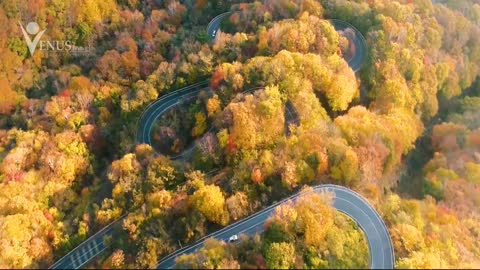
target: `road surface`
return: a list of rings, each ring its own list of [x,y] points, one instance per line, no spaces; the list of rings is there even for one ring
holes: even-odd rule
[[[122,220],[127,215],[124,215],[117,220],[118,221],[113,222],[105,227],[101,230],[86,240],[59,260],[56,263],[49,267],[49,269],[78,269],[83,266],[91,260],[102,253],[109,248],[109,244],[104,241],[104,236],[111,236],[116,226],[120,225]]]
[[[382,219],[373,207],[360,195],[353,191],[344,187],[333,185],[322,185],[313,187],[314,192],[333,192],[335,196],[333,202],[333,207],[337,210],[347,215],[357,222],[365,234],[369,249],[370,257],[370,267],[373,269],[393,269],[395,260],[393,247],[388,230]],[[289,200],[295,202],[300,194],[296,194],[246,218],[204,237],[191,246],[185,247],[163,258],[158,265],[156,269],[170,269],[175,267],[175,259],[182,254],[190,254],[200,249],[206,239],[211,238],[227,241],[233,235],[238,235],[242,234],[253,235],[263,231],[265,222],[273,213],[275,208],[279,205]]]
[[[184,100],[188,100],[192,98],[197,97],[199,93],[203,90],[209,90],[209,79],[180,89],[163,96],[152,103],[145,109],[140,118],[137,124],[138,128],[136,138],[138,144],[147,144],[151,145],[151,131],[156,121],[160,116],[179,104]],[[179,155],[174,158],[178,159],[182,157],[182,155]]]
[[[332,24],[336,31],[343,31],[349,29],[353,31],[354,36],[347,36],[347,37],[354,47],[354,55],[349,59],[347,61],[349,65],[355,72],[359,71],[366,59],[368,53],[367,48],[366,42],[363,36],[360,31],[350,24],[341,20],[333,19],[328,21]]]
[[[336,19],[327,20],[332,24],[336,31],[343,31],[349,29],[353,30],[353,36],[347,36],[348,40],[350,41],[354,48],[354,55],[349,59],[346,60],[354,72],[358,72],[362,66],[366,59],[368,51],[365,39],[359,30],[352,25],[345,21]],[[210,39],[213,40],[220,29],[221,23],[226,17],[232,14],[232,12],[227,12],[219,15],[214,18],[209,24],[207,28],[207,33]]]
[[[360,225],[367,235],[372,256],[380,256],[372,259],[372,268],[377,268],[376,265],[389,265],[388,262],[392,261],[391,266],[385,268],[393,268],[393,249],[387,248],[387,238],[390,239],[384,225],[382,231],[379,223],[383,223],[373,208],[364,206],[365,209],[359,209],[356,205],[362,198],[353,196],[348,196],[344,198],[345,194],[337,187],[340,196],[335,200],[334,205],[349,210],[344,213],[354,215],[358,209],[359,219],[352,216],[355,220],[362,222]],[[139,120],[136,138],[139,144],[151,144],[151,138],[150,134],[154,123],[159,116],[176,106],[182,101],[195,97],[203,90],[208,89],[209,81],[207,80],[180,89],[163,96],[155,101],[146,108]],[[104,243],[104,236],[111,236],[115,225],[120,223],[123,219],[123,217],[109,225],[86,240],[50,267],[52,269],[78,269],[86,264],[97,256],[103,253],[109,246]],[[263,227],[263,222],[269,215],[275,205],[261,212],[254,215],[245,220],[225,228],[209,236],[221,239],[225,239],[234,234],[242,233],[253,234],[261,231]],[[228,12],[219,15],[210,22],[207,28],[207,33],[212,40],[215,36],[223,19],[232,13]],[[354,70],[359,67],[359,63],[363,63],[363,59],[366,55],[366,46],[365,49],[357,49],[356,53],[361,52],[359,56],[354,56],[349,63]],[[166,257],[159,266],[160,268],[165,265],[172,266],[172,258]],[[337,30],[342,28],[340,21],[331,20]],[[193,246],[188,248],[191,253],[202,244],[198,243]],[[292,112],[290,108],[286,108],[288,114],[291,119]],[[369,208],[368,215],[364,216],[362,211]],[[185,152],[180,155],[172,158],[177,159],[182,158]],[[379,230],[377,234],[373,234],[374,229]],[[363,37],[359,37],[356,42],[360,42]],[[173,255],[181,253],[184,249],[178,251]],[[391,249],[391,256],[386,255]],[[326,187],[316,187],[316,189],[321,189]],[[372,219],[370,223],[364,221]],[[237,233],[231,233],[233,229]],[[352,192],[350,190],[350,194],[357,194]],[[362,201],[367,205],[366,201]]]
[[[232,12],[226,12],[217,16],[208,24],[207,29],[207,33],[208,37],[212,40],[215,38],[217,33],[220,28],[221,23],[225,17],[229,16]]]
[[[150,104],[142,114],[137,124],[138,128],[136,137],[137,137],[137,144],[147,144],[151,145],[151,131],[157,119],[162,115],[181,103],[182,101],[197,97],[202,90],[209,91],[209,80],[207,80],[202,82],[189,86],[180,89],[163,96]],[[181,159],[192,152],[196,148],[195,143],[193,143],[187,149],[177,156],[170,157],[171,159],[176,160]],[[263,87],[256,87],[242,92],[242,94],[252,93],[257,90],[263,89]]]
[[[291,134],[290,126],[292,125],[298,127],[300,124],[300,122],[298,114],[293,104],[290,100],[287,100],[284,111],[285,119],[285,133],[288,138]]]

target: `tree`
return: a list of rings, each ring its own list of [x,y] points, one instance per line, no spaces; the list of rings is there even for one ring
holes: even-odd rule
[[[460,101],[458,108],[458,112],[449,114],[448,118],[448,122],[451,122],[456,124],[463,125],[467,126],[469,129],[474,130],[480,127],[479,123],[480,119],[477,112],[480,108],[480,97],[467,97]]]
[[[156,99],[157,99],[159,94],[152,84],[146,82],[142,80],[138,80],[133,86],[130,93],[128,97],[125,96],[121,98],[127,98],[130,100],[123,100],[122,105],[122,109],[128,112],[136,110],[140,107],[151,102]]]
[[[145,242],[142,246],[142,248],[138,255],[138,259],[136,260],[136,264],[141,268],[154,268],[157,266],[158,260],[158,256],[160,252],[160,239],[151,237],[153,238],[148,239],[147,238]]]
[[[464,126],[451,123],[444,123],[439,125],[434,126],[431,137],[432,141],[432,145],[436,150],[447,153],[460,150],[463,146],[463,142],[465,141],[465,137],[468,129]]]
[[[127,33],[123,33],[121,34],[120,34],[118,39],[116,43],[116,50],[121,53],[128,51],[131,51],[136,53],[138,51],[138,47],[134,39]]]
[[[173,184],[174,180],[176,179],[175,170],[171,163],[169,159],[163,156],[154,159],[150,161],[147,168],[146,175],[146,179],[148,182],[149,190],[154,192],[166,188],[170,188]]]
[[[230,103],[224,112],[225,124],[228,125],[231,123],[230,132],[230,137],[235,146],[242,150],[246,151],[254,149],[259,145],[269,145],[275,142],[276,139],[284,133],[283,123],[285,120],[282,113],[282,104],[281,97],[277,87],[267,87],[266,89],[255,92],[256,100],[252,94],[247,94],[244,101],[234,102]]]
[[[321,18],[323,14],[323,9],[322,5],[318,1],[312,0],[306,0],[301,3],[301,13],[303,13],[306,11],[310,14],[315,16]]]
[[[267,227],[264,232],[263,236],[263,240],[266,244],[277,243],[292,243],[294,239],[291,234],[292,233],[285,231],[282,227],[284,226],[274,221],[273,221],[268,223]]]
[[[258,184],[262,182],[263,178],[262,173],[260,168],[254,168],[252,171],[251,175],[251,179],[253,183]]]
[[[291,190],[293,188],[297,187],[300,180],[297,176],[296,173],[296,166],[294,162],[289,161],[284,164],[284,166],[283,171],[281,175],[282,177],[282,181],[283,185]]]
[[[459,177],[454,171],[443,168],[439,168],[434,171],[427,174],[424,185],[424,193],[432,195],[435,198],[439,200],[443,197],[444,190],[448,183],[448,182],[457,180]]]
[[[466,179],[471,182],[476,184],[480,184],[480,164],[475,163],[471,162],[468,162],[466,165]]]
[[[207,128],[207,120],[204,112],[198,112],[196,113],[195,114],[195,125],[193,129],[192,130],[192,136],[195,137],[201,136],[206,130]]]
[[[176,260],[176,265],[180,267],[202,269],[211,269],[224,268],[220,266],[225,264],[229,258],[228,250],[225,245],[225,243],[217,240],[213,238],[207,238],[202,248],[197,252],[193,254],[179,256]]]
[[[359,161],[356,152],[351,149],[343,143],[340,140],[329,145],[328,151],[330,168],[330,176],[334,179],[343,183],[351,185],[356,181],[358,181],[359,169]]]
[[[375,97],[375,101],[373,105],[373,108],[382,112],[387,113],[393,108],[406,108],[410,111],[412,111],[415,104],[405,79],[399,72],[395,62],[391,58],[388,61],[382,62],[376,74],[378,82],[371,95]]]
[[[410,255],[414,252],[418,251],[424,248],[425,246],[424,240],[422,232],[413,226],[408,224],[396,224],[390,231],[395,250],[399,257],[406,257]]]
[[[200,141],[197,145],[201,150],[203,154],[208,156],[216,160],[218,159],[218,141],[217,137],[212,133],[209,132],[202,137]]]
[[[296,224],[298,232],[304,233],[305,237],[305,244],[308,246],[313,246],[320,247],[323,243],[326,234],[328,230],[333,224],[333,210],[327,203],[326,199],[320,195],[316,194],[306,194],[297,201],[295,208],[296,208],[298,214]]]
[[[242,70],[243,77],[248,81],[252,81],[266,85],[277,85],[281,94],[288,93],[290,98],[294,98],[303,89],[302,87],[309,85],[303,80],[308,80],[314,89],[326,97],[328,103],[332,110],[337,111],[342,111],[347,109],[349,104],[358,96],[358,84],[354,72],[350,69],[345,61],[339,56],[335,54],[324,59],[320,56],[312,53],[304,54],[283,50],[272,57],[256,57],[249,60]]]
[[[157,91],[159,93],[165,92],[167,90],[175,83],[175,75],[176,63],[161,62],[157,69],[147,78],[146,82],[149,84],[153,85],[153,86]]]
[[[216,115],[219,111],[220,113],[221,108],[220,99],[219,101],[218,95],[214,95],[212,98],[208,99],[207,103],[207,107],[208,117],[212,117]]]
[[[219,187],[214,185],[207,185],[200,188],[190,197],[189,201],[192,206],[202,214],[210,221],[217,224],[224,225],[228,224],[228,213],[225,209],[225,199],[223,194]]]
[[[273,243],[268,246],[265,252],[265,256],[266,264],[267,268],[272,269],[289,269],[293,267],[296,259],[295,248],[293,244],[289,243],[282,242],[280,243]]]
[[[43,177],[59,183],[63,183],[68,185],[72,183],[81,176],[85,175],[88,169],[91,165],[89,162],[89,154],[87,146],[82,140],[79,134],[71,131],[66,131],[55,135],[55,137],[46,143],[42,150],[40,158],[40,163],[43,167]]]
[[[270,118],[274,116],[281,108],[282,104],[281,95],[278,89],[278,87],[267,87],[263,90],[265,91],[260,92],[260,100],[261,100],[259,105],[260,111],[262,114]]]
[[[231,218],[235,221],[241,218],[246,216],[249,212],[249,203],[247,195],[243,192],[236,192],[236,193],[229,197],[226,201],[226,205]]]
[[[153,193],[150,193],[147,198],[147,202],[153,215],[161,214],[163,209],[164,210],[171,206],[172,197],[170,192],[165,190],[161,190]]]
[[[323,253],[320,260],[320,265],[324,262],[328,263],[327,268],[352,268],[359,269],[368,267],[369,255],[366,238],[362,230],[359,228],[357,223],[346,216],[337,212],[334,218],[335,220],[333,225],[328,229],[325,240],[324,245],[328,250],[328,252]],[[315,253],[316,249],[311,248],[309,249]]]
[[[10,115],[11,112],[14,108],[17,103],[17,93],[12,90],[7,80],[5,79],[0,79],[0,96],[1,94],[2,98],[0,101],[0,114]]]
[[[127,154],[121,159],[113,162],[110,169],[108,173],[108,179],[114,184],[118,184],[122,193],[127,193],[131,191],[135,188],[137,184],[140,179],[140,173],[141,167],[140,163],[136,159],[135,154]]]
[[[171,24],[175,25],[179,25],[181,22],[187,9],[186,8],[185,6],[177,1],[170,1],[167,7],[167,11],[169,16],[168,20]]]
[[[153,126],[152,136],[153,142],[155,149],[161,153],[166,154],[174,153],[175,154],[180,153],[182,145],[180,142],[179,137],[173,128],[168,126],[158,126],[157,124]]]
[[[229,134],[227,129],[222,129],[216,134],[219,144],[221,148],[225,148],[227,146],[228,142]]]
[[[46,237],[45,232],[51,228],[51,224],[48,223],[41,213],[39,214],[32,213],[30,214],[14,214],[0,217],[0,224],[2,224],[2,230],[0,235],[3,240],[0,249],[3,255],[0,261],[0,265],[8,265],[19,268],[25,268],[31,265],[35,265],[39,264],[33,260],[41,261],[42,257],[51,259],[51,247],[45,243]],[[31,251],[31,247],[36,247],[40,249]],[[35,235],[37,235],[42,238],[36,238]]]
[[[123,265],[124,267],[125,260],[125,256],[123,250],[117,249],[112,254],[107,260],[107,264],[108,268],[115,269],[122,269]]]
[[[339,36],[331,24],[323,20],[316,16],[310,15],[307,13],[303,13],[298,20],[284,20],[276,23],[268,31],[268,43],[272,53],[277,53],[283,50],[287,50],[291,52],[299,52],[304,54],[309,53],[316,53],[326,57],[336,53],[338,48],[339,40]]]
[[[105,52],[105,53],[97,62],[96,67],[102,79],[114,82],[121,82],[122,80],[121,75],[118,74],[118,71],[122,62],[120,54],[115,50],[110,50]]]
[[[121,75],[122,77],[126,77],[133,81],[137,80],[139,77],[140,71],[139,62],[136,51],[128,51],[121,54],[121,62],[123,67]]]

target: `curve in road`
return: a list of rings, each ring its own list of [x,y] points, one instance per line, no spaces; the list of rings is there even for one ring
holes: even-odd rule
[[[349,29],[353,30],[354,37],[347,36],[348,40],[353,44],[354,50],[354,54],[347,62],[354,72],[358,72],[363,65],[367,58],[368,51],[366,42],[364,37],[362,33],[355,27],[349,23],[345,21],[336,19],[332,19],[328,20],[335,29],[337,31],[343,31]],[[223,19],[232,14],[232,12],[226,12],[217,16],[209,23],[207,27],[207,31],[208,37],[212,40],[215,38],[217,33],[220,28]]]
[[[209,79],[180,89],[163,96],[152,103],[146,108],[139,119],[137,126],[138,126],[136,138],[138,144],[147,144],[151,145],[151,136],[150,136],[152,128],[155,122],[160,116],[179,104],[183,100],[189,99],[197,96],[203,90],[208,89],[209,85]],[[173,159],[180,159],[182,156],[182,154],[174,157]]]
[[[332,24],[336,31],[343,31],[349,29],[353,30],[354,37],[346,36],[352,44],[353,41],[354,51],[354,55],[349,59],[347,61],[350,67],[356,72],[358,72],[367,58],[367,52],[368,54],[366,42],[364,37],[360,31],[348,22],[336,19],[332,19],[328,21]]]
[[[207,33],[208,37],[212,40],[215,38],[217,33],[220,28],[221,23],[225,17],[226,17],[233,13],[231,12],[226,12],[219,15],[218,15],[211,20],[207,27]]]
[[[150,104],[142,114],[137,124],[138,128],[136,138],[138,144],[147,144],[151,145],[151,131],[157,119],[170,110],[184,101],[198,96],[199,93],[203,90],[209,90],[210,81],[208,80],[182,88],[163,96]],[[192,152],[195,147],[195,143],[192,143],[192,145],[179,155],[171,157],[169,158],[173,160],[177,160],[182,158]],[[241,94],[251,93],[251,92],[264,88],[262,87],[257,87],[241,92]]]
[[[376,211],[362,196],[355,192],[342,186],[332,185],[321,185],[313,187],[315,193],[330,192],[334,193],[333,207],[337,210],[347,215],[357,222],[362,230],[365,234],[369,249],[370,255],[370,267],[373,269],[393,269],[394,265],[394,250],[388,230],[381,217]],[[174,267],[176,258],[183,254],[190,254],[200,249],[206,239],[211,238],[227,241],[233,235],[245,234],[252,235],[263,231],[265,221],[273,214],[275,208],[289,200],[294,202],[304,193],[298,193],[246,218],[209,235],[204,237],[191,246],[185,247],[163,258],[158,265],[156,269],[170,269]]]
[[[136,136],[136,139],[139,144],[147,144],[151,145],[151,139],[150,135],[152,126],[158,117],[180,103],[181,100],[188,99],[197,96],[203,90],[208,88],[209,84],[209,80],[205,80],[170,93],[163,96],[152,103],[145,109],[137,124],[138,128]],[[50,269],[78,269],[106,250],[109,246],[104,243],[103,238],[112,234],[114,225],[120,222],[127,215],[124,215],[101,230],[86,240],[50,267]],[[222,21],[226,17],[232,13],[226,12],[215,17],[209,24],[207,28],[207,33],[212,40],[215,37]],[[382,250],[391,250],[391,256],[384,256],[381,258],[393,258],[393,249],[384,248],[385,244],[376,244],[375,239],[386,239],[384,234],[378,234],[379,237],[371,237],[369,243],[369,247],[371,251],[376,252]],[[252,233],[261,231],[263,222],[260,222],[252,226],[248,226],[241,232]],[[229,228],[232,229],[232,225],[245,227],[244,221],[240,221],[209,236],[214,237],[220,234]],[[260,218],[262,214],[265,218],[268,216],[266,212],[260,212],[248,218]],[[364,231],[372,231],[372,226],[365,226]],[[182,158],[183,153],[173,158]],[[335,20],[331,20],[334,24],[341,21]],[[182,249],[173,254],[178,254]],[[358,59],[351,64],[358,62]],[[360,51],[356,49],[356,54]],[[372,263],[372,267],[377,265]],[[335,199],[334,206],[337,201]],[[366,46],[364,51],[366,52]],[[374,209],[370,207],[374,212]]]

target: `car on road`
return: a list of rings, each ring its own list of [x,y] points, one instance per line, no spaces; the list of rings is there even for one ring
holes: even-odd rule
[[[229,238],[228,242],[231,243],[238,241],[238,237],[235,233],[235,235],[233,235]]]

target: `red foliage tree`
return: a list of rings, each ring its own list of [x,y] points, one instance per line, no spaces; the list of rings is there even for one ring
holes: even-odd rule
[[[236,150],[236,146],[233,139],[231,135],[229,135],[228,140],[228,151],[231,153],[235,151]]]
[[[216,88],[217,90],[220,85],[220,83],[224,80],[225,76],[226,75],[224,70],[221,68],[220,68],[216,70],[212,76],[211,80],[210,81],[210,87],[215,90]]]

